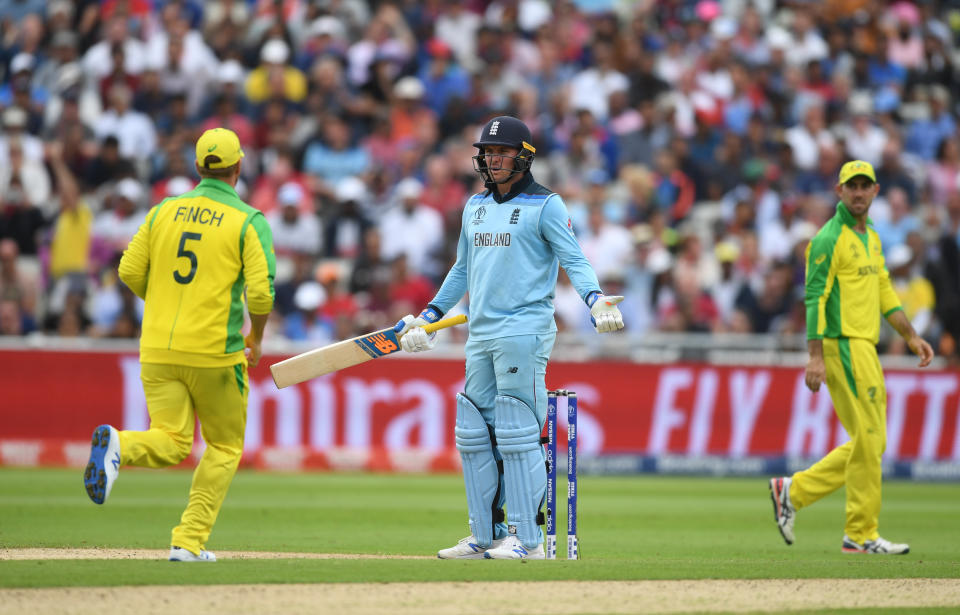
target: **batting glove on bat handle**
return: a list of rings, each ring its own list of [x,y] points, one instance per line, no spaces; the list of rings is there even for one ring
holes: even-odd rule
[[[400,337],[401,347],[408,352],[420,352],[432,349],[436,342],[436,332],[428,334],[422,327],[435,322],[440,318],[441,314],[431,306],[422,311],[418,318],[408,314],[395,325],[394,329]]]
[[[395,325],[394,330],[397,335],[401,336],[414,327],[421,327],[427,324],[435,323],[441,318],[442,314],[434,308],[429,306],[422,311],[418,317],[414,317],[412,314],[404,317]]]
[[[598,333],[603,333],[610,332],[622,329],[624,325],[621,311],[615,306],[624,300],[624,296],[607,296],[600,294],[596,294],[591,297],[591,321],[594,325]]]

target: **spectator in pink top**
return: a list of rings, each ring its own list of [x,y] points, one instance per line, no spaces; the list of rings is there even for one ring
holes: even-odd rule
[[[958,190],[958,177],[960,177],[960,147],[957,137],[943,139],[938,149],[936,160],[927,167],[928,186],[931,200],[935,205],[942,206],[946,204],[951,194]]]

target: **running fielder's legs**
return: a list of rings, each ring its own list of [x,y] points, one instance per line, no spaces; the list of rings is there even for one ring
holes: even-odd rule
[[[141,467],[160,468],[178,464],[190,454],[193,445],[195,417],[192,399],[186,385],[180,379],[180,367],[172,365],[141,364],[141,378],[150,418],[150,427],[148,431],[119,431],[121,464]]]
[[[194,400],[206,449],[194,473],[187,507],[178,526],[173,529],[171,544],[188,550],[196,554],[203,550],[238,466],[243,450],[247,403],[248,379],[246,366],[240,365],[220,368],[184,368],[187,384]]]

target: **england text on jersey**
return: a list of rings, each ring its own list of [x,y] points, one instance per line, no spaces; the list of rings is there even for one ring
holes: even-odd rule
[[[474,234],[474,246],[479,247],[503,247],[510,246],[511,242],[511,233],[478,233],[480,232]]]

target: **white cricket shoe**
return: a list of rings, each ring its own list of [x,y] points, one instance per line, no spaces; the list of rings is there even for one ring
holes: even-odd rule
[[[538,544],[536,548],[532,549],[526,548],[515,535],[508,535],[499,546],[492,548],[484,553],[483,557],[489,559],[545,559],[544,549],[542,544]]]
[[[472,534],[460,540],[457,544],[450,548],[442,549],[437,552],[437,557],[441,559],[482,559],[487,549],[477,544],[477,540]],[[504,539],[494,539],[490,548],[496,548],[502,543]]]
[[[842,545],[842,552],[849,554],[905,554],[909,553],[909,545],[905,543],[893,543],[879,536],[876,540],[867,540],[862,544],[857,543],[844,534]]]
[[[88,495],[95,504],[103,504],[109,496],[113,485],[119,473],[120,461],[120,452],[119,433],[115,428],[109,425],[100,425],[95,430],[92,437],[90,457],[84,472],[84,485]]]
[[[188,550],[180,547],[172,546],[170,550],[169,561],[176,562],[216,562],[216,556],[211,552],[202,549],[199,554],[195,554]]]
[[[789,489],[792,479],[788,477],[771,478],[769,482],[770,495],[773,505],[776,521],[780,532],[787,545],[792,545],[794,541],[794,532],[795,510],[789,496]]]

